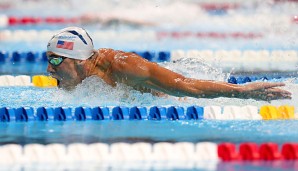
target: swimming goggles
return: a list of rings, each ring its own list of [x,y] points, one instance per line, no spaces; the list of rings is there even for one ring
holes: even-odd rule
[[[48,62],[52,65],[54,66],[58,66],[63,62],[66,57],[59,56],[53,55],[52,55],[48,58]]]

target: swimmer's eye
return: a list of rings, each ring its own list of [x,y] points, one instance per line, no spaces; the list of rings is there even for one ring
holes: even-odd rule
[[[55,55],[51,56],[50,57],[48,60],[49,63],[54,66],[58,66],[59,65],[64,61],[65,57],[59,56],[53,56]]]

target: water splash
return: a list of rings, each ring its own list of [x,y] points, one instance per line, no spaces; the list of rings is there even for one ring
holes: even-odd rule
[[[230,75],[230,73],[223,72],[223,69],[219,66],[220,62],[220,59],[214,59],[211,63],[204,60],[203,58],[199,57],[184,57],[186,58],[177,59],[179,60],[169,62],[161,63],[161,65],[171,70],[181,74],[187,77],[199,79],[211,80],[222,81],[226,81],[227,79]]]
[[[117,84],[116,88],[106,84],[104,81],[97,77],[89,77],[76,87],[73,91],[69,92],[62,90],[56,90],[57,92],[53,95],[52,100],[64,105],[69,106],[91,106],[89,107],[98,106],[113,106],[117,105],[132,106],[150,106],[158,104],[161,105],[169,105],[169,99],[172,99],[173,105],[180,104],[178,98],[174,97],[159,97],[155,96],[150,93],[142,93],[133,89],[132,87],[127,86],[123,84]]]

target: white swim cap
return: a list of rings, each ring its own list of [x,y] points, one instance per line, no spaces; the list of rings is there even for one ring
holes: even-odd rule
[[[48,43],[47,47],[47,51],[50,51],[58,55],[74,59],[85,60],[92,56],[94,47],[92,39],[84,29],[77,27],[68,27],[61,30],[51,38],[51,39]]]

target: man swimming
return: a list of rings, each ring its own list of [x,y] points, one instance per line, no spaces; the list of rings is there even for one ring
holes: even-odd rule
[[[141,57],[134,53],[125,52],[111,49],[102,48],[98,50],[94,50],[92,39],[84,29],[76,27],[69,27],[61,30],[51,38],[47,46],[47,55],[49,64],[47,70],[51,76],[57,79],[58,83],[58,87],[68,90],[72,89],[86,78],[90,76],[99,76],[103,81],[112,86],[116,86],[117,83],[123,83],[141,91],[152,90],[179,97],[212,98],[220,97],[251,98],[258,100],[291,99],[291,92],[277,88],[286,84],[282,83],[259,82],[242,85],[228,84],[230,83],[189,78],[160,66]]]

